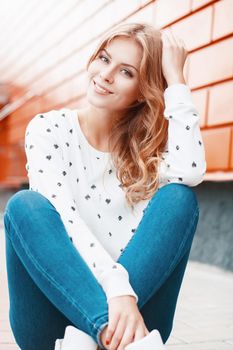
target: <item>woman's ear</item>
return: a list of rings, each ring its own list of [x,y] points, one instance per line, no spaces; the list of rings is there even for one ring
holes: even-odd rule
[[[138,102],[143,102],[144,100],[144,96],[143,96],[140,94],[138,98]]]
[[[141,95],[138,99],[138,101],[139,103],[144,102],[144,97]]]

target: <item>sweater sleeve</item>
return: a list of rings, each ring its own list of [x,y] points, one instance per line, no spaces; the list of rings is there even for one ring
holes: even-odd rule
[[[199,114],[194,105],[192,99],[191,92],[188,86],[184,84],[174,84],[165,89],[164,95],[165,103],[164,117],[169,121],[168,128],[168,140],[159,168],[159,176],[161,184],[170,182],[181,183],[190,186],[195,186],[203,181],[203,177],[206,171],[206,167],[205,152],[199,124],[200,119]]]
[[[65,164],[61,144],[59,144],[59,135],[57,135],[53,124],[47,115],[53,111],[40,115],[36,115],[28,124],[25,133],[25,150],[27,161],[26,168],[30,189],[38,192],[45,196],[52,204],[60,215],[61,218],[67,232],[74,245],[104,290],[108,302],[110,298],[123,295],[132,295],[138,300],[137,296],[129,282],[129,276],[127,270],[120,264],[114,261],[110,255],[100,243],[79,214],[77,208],[75,201],[72,196],[72,193],[68,178],[69,166]]]

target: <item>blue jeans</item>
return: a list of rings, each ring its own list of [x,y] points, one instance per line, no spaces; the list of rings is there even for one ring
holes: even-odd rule
[[[108,306],[104,291],[71,241],[64,226],[59,214],[49,200],[37,192],[28,190],[21,190],[13,195],[9,200],[5,209],[4,220],[6,239],[6,259],[10,306],[9,315],[11,327],[17,343],[22,350],[53,350],[56,338],[64,338],[64,330],[67,325],[72,325],[87,333],[103,348],[100,339],[101,330],[108,324]],[[128,271],[131,284],[138,296],[138,307],[149,331],[156,328],[160,331],[164,344],[171,333],[177,300],[198,220],[199,214],[198,202],[195,194],[191,188],[182,184],[171,183],[159,189],[152,197],[134,234],[117,261],[123,265]]]

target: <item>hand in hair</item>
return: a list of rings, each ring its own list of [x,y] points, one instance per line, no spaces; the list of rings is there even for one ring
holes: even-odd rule
[[[108,303],[109,307],[109,321],[108,326],[106,326],[101,334],[101,340],[107,350],[124,350],[127,345],[146,336],[149,332],[145,324],[142,316],[135,301],[135,297],[131,296],[120,296],[111,298]],[[105,342],[109,339],[109,343]]]
[[[180,83],[186,84],[183,73],[183,69],[186,58],[188,54],[186,47],[182,39],[174,35],[171,30],[166,30],[162,32],[161,38],[163,43],[162,56],[162,66],[163,74],[167,82],[168,86],[173,84]]]

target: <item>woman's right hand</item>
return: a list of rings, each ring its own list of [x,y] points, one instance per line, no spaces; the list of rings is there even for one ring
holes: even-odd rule
[[[129,344],[146,336],[149,332],[145,324],[142,316],[138,308],[135,297],[133,296],[123,295],[125,296],[114,297],[109,300],[108,305],[109,306],[108,310],[109,320],[107,328],[103,331],[103,343],[107,350],[125,350],[125,347]],[[109,344],[105,341],[109,339]]]

